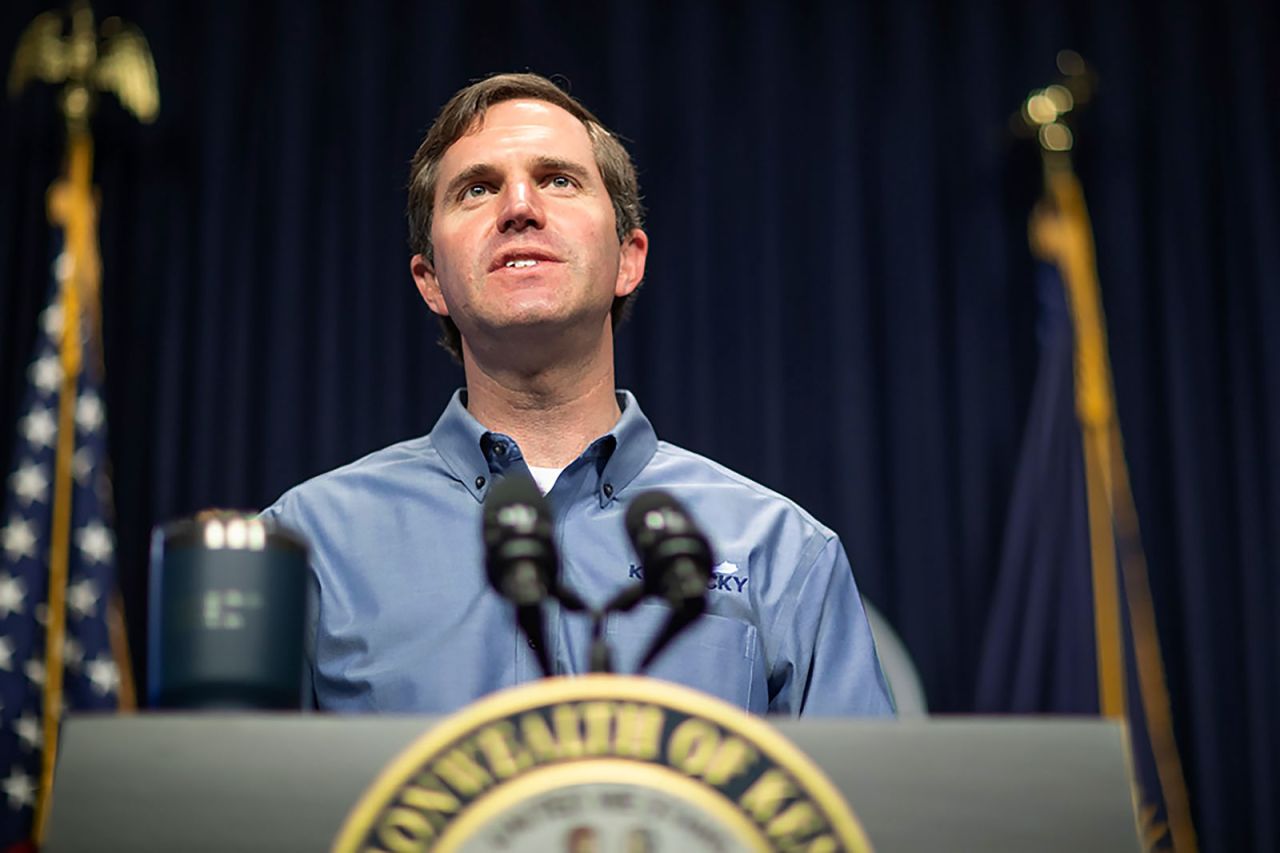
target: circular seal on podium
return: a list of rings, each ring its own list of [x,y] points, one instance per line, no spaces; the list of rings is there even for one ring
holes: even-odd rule
[[[846,802],[818,767],[767,723],[717,699],[671,683],[632,676],[594,675],[547,679],[494,694],[450,716],[406,748],[381,773],[350,812],[334,844],[335,851],[509,851],[544,850],[576,853],[755,850],[872,851],[863,829]]]

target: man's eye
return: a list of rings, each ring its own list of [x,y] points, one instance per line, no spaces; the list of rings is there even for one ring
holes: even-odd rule
[[[573,181],[568,177],[564,175],[555,175],[550,180],[550,184],[554,187],[564,189],[569,188],[573,186]]]
[[[481,184],[475,184],[468,187],[464,192],[465,197],[470,198],[478,198],[486,194],[487,190],[485,186]]]

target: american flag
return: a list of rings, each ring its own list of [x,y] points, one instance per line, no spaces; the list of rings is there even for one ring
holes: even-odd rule
[[[22,413],[17,423],[14,468],[7,478],[0,524],[0,851],[30,839],[40,798],[46,746],[46,715],[56,707],[55,726],[64,710],[112,710],[133,704],[128,669],[117,665],[122,627],[114,605],[115,577],[114,538],[110,522],[112,507],[108,475],[105,409],[101,392],[102,376],[95,342],[90,339],[95,324],[87,316],[80,323],[83,359],[75,384],[73,453],[68,486],[71,494],[69,537],[66,548],[65,620],[51,619],[48,603],[54,536],[55,468],[59,434],[59,407],[65,373],[59,350],[64,324],[61,280],[68,278],[69,259],[61,254],[55,264],[49,304],[41,315],[34,356],[27,371],[29,381]],[[61,690],[45,669],[50,641],[61,644]],[[118,636],[113,655],[112,631]]]

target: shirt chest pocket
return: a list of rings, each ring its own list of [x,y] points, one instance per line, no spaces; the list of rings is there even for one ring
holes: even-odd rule
[[[764,714],[768,704],[757,629],[752,623],[709,613],[703,615],[668,644],[644,675],[681,684],[711,694],[751,712]],[[607,634],[614,653],[616,670],[626,674],[635,673],[648,648],[666,624],[672,611],[664,605],[645,604],[628,613],[614,613],[608,619]]]

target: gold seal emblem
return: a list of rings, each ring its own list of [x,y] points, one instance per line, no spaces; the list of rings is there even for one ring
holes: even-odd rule
[[[595,675],[544,680],[492,695],[451,716],[410,745],[385,768],[349,814],[335,842],[334,851],[510,851],[535,850],[652,852],[706,850],[872,851],[861,826],[839,792],[814,763],[764,721],[722,701],[678,685],[632,676]]]

